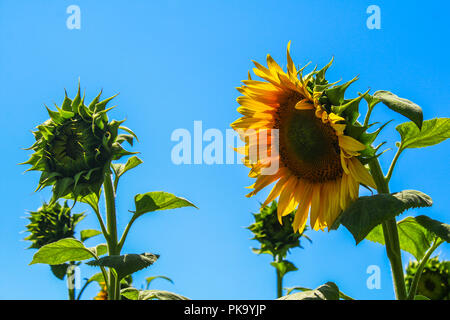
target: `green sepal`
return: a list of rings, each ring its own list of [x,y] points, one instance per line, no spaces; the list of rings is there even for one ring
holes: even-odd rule
[[[325,93],[330,103],[335,106],[339,106],[343,104],[345,99],[344,97],[345,93],[345,92],[352,83],[358,80],[358,76],[356,76],[356,77],[349,81],[340,85],[335,86],[329,89],[325,90]]]

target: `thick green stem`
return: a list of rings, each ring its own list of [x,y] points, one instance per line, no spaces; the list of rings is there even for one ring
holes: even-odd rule
[[[407,296],[403,270],[398,232],[396,220],[394,217],[382,223],[383,233],[385,241],[387,255],[390,261],[392,274],[393,272],[394,288],[397,300],[405,300]],[[370,170],[376,184],[378,193],[390,193],[388,183],[383,174],[381,167],[377,158],[373,158],[369,163]]]
[[[108,246],[108,253],[111,257],[111,255],[120,255],[120,249],[118,245],[117,232],[116,210],[115,203],[115,194],[112,182],[112,178],[110,172],[105,175],[104,185],[103,183],[104,190],[106,210],[108,239],[107,238]],[[109,281],[108,290],[108,298],[111,300],[117,300],[120,295],[120,285],[117,280],[115,275],[111,269],[109,271],[108,283]]]
[[[430,248],[422,259],[417,270],[412,282],[408,295],[408,300],[414,300],[419,282],[424,268],[431,255],[443,242],[443,240],[436,240],[431,248]]]
[[[280,272],[278,268],[276,268],[276,274],[277,292],[277,298],[279,298],[283,296],[283,288],[282,290],[283,282],[283,277],[282,277]],[[277,256],[275,259],[274,257],[274,261],[279,262],[279,260]]]
[[[72,263],[68,266],[67,270],[66,279],[67,277],[68,292],[69,300],[75,300],[75,288],[74,281],[75,283],[74,273],[74,269]]]

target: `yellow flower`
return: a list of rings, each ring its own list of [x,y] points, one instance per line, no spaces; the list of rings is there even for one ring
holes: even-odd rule
[[[244,80],[244,85],[237,89],[244,95],[237,98],[239,105],[238,112],[244,115],[230,126],[239,133],[246,146],[235,150],[245,155],[244,164],[251,168],[249,176],[257,179],[251,187],[253,191],[246,196],[251,197],[270,184],[276,182],[262,206],[266,206],[279,196],[278,216],[280,223],[282,217],[297,209],[293,225],[294,230],[302,232],[306,224],[309,212],[311,228],[318,230],[331,226],[341,211],[346,209],[350,203],[358,197],[360,183],[367,186],[376,187],[372,177],[357,157],[366,149],[366,145],[346,134],[347,121],[338,110],[344,110],[352,101],[358,103],[362,97],[352,100],[344,100],[342,95],[342,106],[334,107],[328,101],[324,90],[333,86],[324,79],[324,75],[331,62],[323,69],[303,76],[303,69],[297,70],[289,54],[290,42],[287,49],[287,73],[268,54],[267,59],[267,68],[255,62],[254,74],[266,81]],[[278,169],[274,173],[266,175],[263,170],[273,165],[278,162]],[[268,150],[262,156],[257,150]],[[256,152],[259,156],[254,162]],[[355,79],[346,85],[344,89]]]
[[[101,290],[98,292],[97,296],[94,297],[94,300],[108,300],[108,295],[106,285],[104,282],[102,282],[98,284],[101,286]]]

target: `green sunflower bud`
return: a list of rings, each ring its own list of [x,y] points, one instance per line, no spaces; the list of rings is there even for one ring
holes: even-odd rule
[[[440,261],[438,255],[432,259],[428,260],[424,268],[417,287],[416,295],[421,295],[433,300],[450,300],[450,261]],[[419,266],[418,261],[411,261],[408,265],[406,271],[405,280],[408,291],[409,290]]]
[[[254,252],[259,254],[264,253],[268,253],[275,257],[285,258],[291,248],[300,247],[300,238],[305,235],[302,233],[294,232],[292,226],[295,215],[295,211],[287,215],[282,218],[282,224],[279,223],[277,215],[277,202],[273,200],[271,206],[262,207],[259,213],[254,214],[255,222],[247,228],[254,234],[253,240],[257,240],[261,245],[260,249],[253,249]],[[305,232],[307,228],[305,227]]]
[[[48,186],[53,186],[53,197],[51,203],[62,197],[70,197],[75,199],[92,193],[98,193],[104,180],[104,175],[109,169],[111,161],[134,153],[126,151],[121,145],[125,140],[132,145],[135,134],[127,128],[120,125],[125,121],[108,121],[107,112],[113,108],[106,109],[107,105],[115,96],[100,101],[101,92],[87,107],[84,103],[85,98],[80,96],[80,85],[76,97],[72,100],[66,94],[61,107],[56,106],[56,112],[47,108],[50,119],[37,127],[37,131],[33,132],[36,142],[28,149],[34,151],[29,160],[22,164],[28,164],[32,166],[28,171],[42,171],[37,191]],[[120,129],[125,131],[129,134],[119,134]]]
[[[66,201],[62,206],[57,202],[51,205],[44,203],[36,212],[29,212],[30,216],[28,218],[30,222],[26,227],[30,235],[24,239],[33,242],[29,248],[33,248],[38,249],[47,244],[55,242],[62,239],[74,236],[75,228],[76,224],[82,220],[85,217],[83,213],[77,214],[72,214],[70,208]]]

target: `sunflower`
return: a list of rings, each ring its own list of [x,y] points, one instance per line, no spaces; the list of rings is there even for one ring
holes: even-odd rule
[[[135,154],[125,150],[121,145],[125,141],[132,145],[135,134],[129,129],[120,125],[125,121],[108,120],[107,112],[113,108],[106,109],[107,105],[115,96],[100,101],[101,92],[87,107],[80,92],[80,85],[78,85],[78,92],[74,99],[70,99],[66,94],[61,107],[56,106],[57,110],[53,111],[47,108],[50,118],[38,127],[33,133],[36,142],[28,150],[34,151],[29,160],[23,163],[33,166],[26,171],[42,171],[37,191],[48,186],[53,186],[53,196],[51,203],[63,197],[76,199],[92,193],[98,193],[112,160],[117,160],[124,156]],[[119,130],[123,130],[127,134],[119,134]]]
[[[108,300],[108,296],[107,289],[105,282],[100,282],[102,283],[99,283],[101,289],[100,290],[97,295],[92,299],[96,300]]]
[[[344,98],[345,89],[358,78],[338,86],[325,80],[325,73],[332,61],[319,71],[315,70],[304,76],[303,71],[306,66],[298,70],[291,59],[289,42],[287,49],[287,73],[268,54],[267,58],[267,68],[255,61],[254,74],[266,81],[252,80],[250,76],[238,90],[243,96],[238,97],[237,101],[240,105],[238,112],[244,115],[230,126],[239,133],[246,146],[235,149],[244,156],[243,163],[251,169],[249,176],[256,179],[255,183],[249,187],[254,189],[247,196],[252,197],[267,186],[276,182],[262,206],[266,206],[279,196],[279,201],[277,213],[280,224],[283,217],[297,208],[293,226],[294,230],[301,233],[305,227],[309,213],[311,227],[315,230],[330,228],[341,211],[346,209],[351,202],[357,198],[360,184],[375,188],[375,183],[362,162],[364,156],[373,156],[373,151],[369,145],[373,138],[364,132],[367,128],[357,122],[359,102],[365,94],[350,100]],[[277,170],[270,174],[264,174],[264,169],[269,167],[278,162]],[[259,150],[268,150],[261,155],[255,160],[255,153]]]
[[[36,211],[31,211],[28,218],[30,222],[26,227],[30,235],[24,239],[33,242],[29,248],[33,248],[38,249],[47,244],[52,243],[65,238],[73,237],[75,232],[75,226],[85,217],[84,213],[75,214],[71,212],[71,210],[66,200],[62,206],[57,202],[51,205],[45,203]]]

